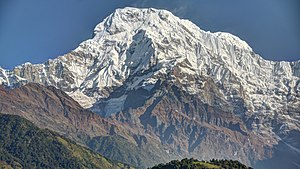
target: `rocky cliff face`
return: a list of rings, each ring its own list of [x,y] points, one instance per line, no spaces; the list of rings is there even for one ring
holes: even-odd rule
[[[32,122],[40,128],[46,128],[56,132],[90,148],[112,159],[119,160],[132,165],[141,167],[152,166],[158,163],[171,160],[179,157],[174,155],[166,153],[162,145],[155,139],[147,139],[147,145],[142,146],[138,146],[136,139],[145,138],[151,138],[151,136],[147,133],[143,136],[138,135],[138,130],[134,127],[125,122],[121,122],[113,119],[105,119],[94,113],[81,107],[75,100],[62,91],[52,86],[46,87],[42,85],[34,83],[29,83],[18,88],[10,89],[0,86],[0,114],[9,114],[18,115]]]
[[[189,21],[181,19],[164,10],[148,9],[125,8],[118,9],[97,26],[94,31],[94,37],[80,44],[78,48],[68,54],[42,64],[35,65],[27,63],[17,67],[10,71],[0,69],[0,82],[5,85],[13,87],[32,82],[56,87],[64,91],[78,102],[81,106],[99,114],[107,119],[129,124],[130,128],[135,128],[135,141],[137,145],[141,146],[151,140],[156,140],[166,147],[164,151],[177,157],[190,156],[201,158],[232,158],[240,160],[247,164],[256,160],[271,156],[272,152],[272,146],[277,144],[280,139],[279,134],[286,134],[292,130],[300,130],[300,61],[290,62],[275,62],[265,60],[254,52],[249,45],[234,35],[221,32],[213,33],[204,31]]]
[[[0,113],[7,114],[13,114],[21,116],[35,123],[38,127],[51,129],[78,141],[81,136],[85,138],[87,133],[92,136],[99,135],[108,135],[109,128],[115,125],[110,122],[100,117],[89,111],[84,109],[75,101],[65,93],[63,91],[59,90],[52,86],[46,87],[45,86],[33,83],[29,83],[19,88],[11,89],[7,89],[0,85]]]

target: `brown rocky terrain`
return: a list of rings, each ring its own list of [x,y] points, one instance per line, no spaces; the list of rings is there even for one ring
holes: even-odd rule
[[[286,144],[282,140],[292,132],[300,130],[300,61],[291,62],[266,60],[257,54],[246,42],[231,34],[223,32],[206,32],[193,23],[175,16],[171,12],[155,9],[119,8],[95,27],[93,37],[83,42],[71,52],[41,64],[25,63],[10,70],[0,69],[0,83],[10,89],[1,88],[0,113],[17,114],[30,120],[40,127],[54,130],[85,145],[109,158],[144,167],[167,161],[189,157],[200,159],[222,158],[238,160],[248,165],[271,156],[279,143]],[[284,153],[291,153],[292,159],[297,159],[292,151],[300,152],[295,141],[287,144],[291,149]],[[42,85],[30,84],[26,83],[39,83]],[[298,132],[292,137],[297,138]]]
[[[116,125],[104,119],[87,110],[83,109],[80,105],[66,94],[52,86],[46,87],[42,85],[34,83],[29,83],[19,88],[11,89],[7,89],[1,85],[0,90],[0,112],[4,114],[13,114],[21,116],[33,122],[41,128],[48,128],[77,140],[88,132],[90,136],[101,135],[107,135],[110,127]]]
[[[139,90],[130,92],[133,99],[127,101],[127,109],[108,118],[104,118],[90,111],[83,108],[69,96],[60,90],[50,86],[46,87],[40,84],[30,83],[15,89],[8,89],[2,86],[0,88],[0,113],[7,114],[13,114],[21,116],[31,121],[41,128],[47,128],[60,133],[103,154],[109,158],[133,164],[140,167],[151,166],[157,163],[164,162],[175,158],[190,157],[203,159],[220,158],[227,158],[240,160],[248,164],[256,160],[271,156],[271,147],[264,143],[264,139],[256,135],[247,128],[247,126],[240,117],[227,110],[230,106],[229,105],[223,109],[202,102],[199,98],[204,96],[208,98],[218,99],[218,93],[214,92],[214,85],[206,82],[202,95],[191,95],[183,91],[175,82],[165,81],[157,82],[157,87],[148,93]],[[141,102],[139,105],[136,104],[137,100]],[[147,96],[145,100],[141,98]]]
[[[69,96],[60,90],[50,86],[46,87],[42,85],[34,83],[29,83],[19,88],[10,89],[0,86],[0,113],[18,115],[27,119],[36,125],[41,128],[47,128],[74,140],[103,154],[114,159],[118,159],[127,163],[142,166],[149,166],[174,158],[166,153],[162,152],[161,147],[156,140],[151,141],[146,147],[138,147],[135,140],[138,136],[136,135],[137,129],[125,122],[121,122],[111,119],[106,119],[90,111],[83,108]],[[124,149],[123,155],[127,157],[118,154],[119,149]],[[101,141],[101,145],[95,144],[99,141]],[[164,153],[164,157],[160,155]],[[152,159],[147,161],[146,159]]]

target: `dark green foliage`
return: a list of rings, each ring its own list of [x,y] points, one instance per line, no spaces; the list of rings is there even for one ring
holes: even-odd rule
[[[64,138],[53,132],[46,130],[39,129],[30,122],[18,116],[6,115],[0,115],[0,161],[4,162],[14,168],[70,168],[74,169],[79,168],[118,168],[101,156],[83,147],[76,145],[74,142]]]
[[[212,164],[220,166],[223,168],[230,169],[253,169],[250,167],[248,167],[245,165],[236,160],[232,161],[234,160],[219,160],[213,159],[208,162],[211,164]]]
[[[25,168],[52,168],[56,167],[65,168],[79,168],[80,164],[76,159],[70,159],[71,156],[65,147],[60,144],[56,139],[56,137],[53,133],[40,130],[31,123],[23,119],[16,116],[4,115],[0,115],[0,129],[1,127],[0,136],[0,160],[8,162],[10,164],[13,162],[17,162]]]
[[[178,160],[174,160],[166,164],[160,164],[153,167],[150,169],[253,169],[250,167],[248,167],[244,165],[237,161],[229,160],[215,160],[215,159],[208,161],[199,161],[196,159],[192,159],[194,158],[188,159],[186,158],[180,161]]]
[[[96,137],[91,140],[88,145],[92,149],[102,154],[106,157],[110,159],[112,159],[137,166],[140,166],[142,162],[143,164],[148,163],[142,159],[146,159],[144,154],[134,145],[129,143],[124,138],[117,136],[102,136],[100,137]]]

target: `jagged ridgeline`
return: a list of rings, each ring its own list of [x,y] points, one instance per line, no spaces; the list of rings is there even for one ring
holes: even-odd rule
[[[299,153],[298,141],[300,128],[300,61],[288,62],[267,61],[257,54],[246,42],[231,34],[222,32],[213,33],[203,30],[188,20],[178,18],[167,10],[151,9],[126,8],[118,9],[95,27],[94,37],[83,42],[71,52],[41,64],[26,63],[9,70],[0,69],[0,81],[5,87],[0,88],[0,113],[17,114],[28,119],[38,126],[56,131],[87,146],[109,158],[142,167],[149,167],[159,163],[165,163],[173,159],[190,158],[209,160],[213,158],[238,160],[249,166],[255,166],[257,161],[276,157],[276,146],[282,142],[288,146],[283,151],[289,155],[292,164],[297,168],[298,159],[293,152]]]
[[[0,168],[68,168],[72,169],[79,168],[116,169],[125,168],[130,168],[129,166],[108,160],[102,156],[91,151],[84,147],[78,145],[74,142],[59,135],[54,132],[48,130],[40,129],[27,120],[15,115],[4,115],[0,114]]]

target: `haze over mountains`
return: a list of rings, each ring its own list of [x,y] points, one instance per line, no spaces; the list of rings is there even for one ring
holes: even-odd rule
[[[288,145],[287,154],[292,154],[291,168],[299,165],[299,146],[294,138],[299,138],[300,122],[300,61],[290,62],[275,62],[265,60],[255,53],[247,43],[232,34],[220,32],[214,33],[204,31],[189,21],[178,18],[168,11],[153,9],[124,8],[118,9],[95,27],[93,38],[83,42],[72,52],[41,64],[26,63],[11,70],[0,69],[0,83],[4,84],[0,89],[1,94],[0,113],[19,115],[33,122],[38,126],[56,131],[87,146],[109,158],[141,167],[147,167],[174,159],[189,157],[207,160],[214,158],[222,158],[238,160],[248,165],[255,165],[258,160],[272,158],[274,147],[283,141]],[[292,132],[291,142],[286,142],[281,138],[288,138]]]

